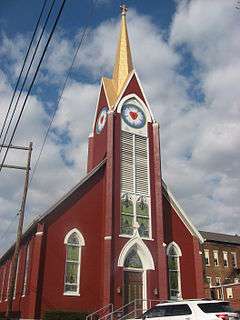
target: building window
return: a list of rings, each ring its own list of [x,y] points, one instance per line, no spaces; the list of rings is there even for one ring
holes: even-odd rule
[[[4,268],[2,275],[1,291],[0,294],[0,303],[3,299],[4,286],[5,282],[6,272],[6,268],[4,265],[3,269]]]
[[[27,244],[26,251],[25,263],[24,270],[24,276],[23,285],[22,296],[25,296],[27,292],[27,286],[28,278],[29,268],[30,252],[30,244]]]
[[[210,288],[211,286],[212,288],[212,281],[210,276],[206,276],[206,280]]]
[[[210,266],[210,265],[209,250],[205,249],[204,252],[205,264],[206,266]]]
[[[8,278],[7,289],[7,293],[6,300],[8,300],[8,298],[10,287],[10,281],[12,266],[12,261],[10,262],[9,271]]]
[[[237,268],[237,256],[236,252],[231,252],[232,262],[232,264],[233,268]]]
[[[222,299],[222,287],[221,289],[217,289],[217,299],[220,300]]]
[[[64,290],[64,294],[67,295],[79,295],[80,277],[81,252],[81,247],[85,245],[85,243],[84,239],[82,235],[77,229],[74,229],[68,233],[65,238],[64,242],[66,245],[66,258],[65,267]]]
[[[216,277],[216,286],[220,286],[221,284],[221,278],[220,277]]]
[[[224,251],[223,253],[223,257],[224,267],[228,267],[228,253]]]
[[[169,289],[170,299],[180,299],[181,297],[181,282],[180,265],[179,256],[181,255],[179,251],[181,250],[174,244],[170,244],[167,250],[168,260],[168,264],[169,284]]]
[[[20,254],[19,254],[17,262],[16,274],[14,286],[13,297],[14,300],[16,297],[16,292],[17,286],[18,276],[19,266]]]
[[[142,263],[140,258],[135,248],[134,248],[132,249],[131,249],[124,262],[124,267],[126,268],[143,269]]]
[[[239,278],[234,278],[234,283],[239,283],[239,281],[240,283]]]
[[[229,299],[233,298],[233,292],[232,288],[226,288],[226,293],[227,299]]]
[[[121,216],[120,233],[123,235],[133,235],[133,227],[137,222],[139,235],[144,238],[150,238],[150,205],[149,182],[149,172],[148,149],[148,138],[124,131],[121,131]]]
[[[214,265],[215,266],[219,266],[219,261],[218,252],[219,251],[215,250],[213,251]]]

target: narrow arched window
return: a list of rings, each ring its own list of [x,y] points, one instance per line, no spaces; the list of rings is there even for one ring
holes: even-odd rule
[[[75,294],[79,294],[80,282],[80,276],[81,254],[81,247],[85,245],[85,242],[83,237],[80,232],[76,229],[75,229],[71,231],[70,231],[65,238],[66,250],[65,276],[64,283],[64,294],[68,295]]]
[[[179,256],[181,256],[181,252],[179,247],[175,244],[171,243],[168,247],[167,250],[168,260],[168,264],[169,284],[169,291],[170,299],[181,299],[182,295],[181,294],[181,282],[180,265]]]

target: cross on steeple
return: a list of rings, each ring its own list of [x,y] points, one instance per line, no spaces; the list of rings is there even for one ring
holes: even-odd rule
[[[120,5],[121,13],[122,15],[126,15],[126,14],[128,10],[127,6],[125,4],[121,4],[123,5]]]

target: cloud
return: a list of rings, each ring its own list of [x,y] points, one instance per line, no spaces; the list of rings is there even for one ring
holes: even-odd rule
[[[205,0],[207,1],[192,0],[194,1],[180,1],[170,27],[170,35],[168,41],[164,40],[165,30],[161,30],[149,17],[132,10],[128,14],[128,27],[134,63],[156,120],[160,122],[162,169],[164,179],[196,226],[211,231],[238,233],[239,229],[238,211],[240,204],[238,193],[240,187],[239,174],[239,133],[240,94],[238,88],[240,79],[239,46],[238,18],[229,1]],[[45,209],[78,181],[85,171],[87,150],[87,138],[92,129],[100,76],[111,76],[119,30],[119,18],[108,20],[93,28],[79,53],[75,68],[75,72],[68,84],[59,106],[51,132],[29,192],[26,224]],[[62,83],[74,50],[72,40],[59,30],[44,63],[37,89],[31,97],[19,129],[17,143],[34,142],[33,165],[35,162],[55,104],[49,91]],[[23,179],[22,175],[5,173],[0,182],[1,199],[0,197],[2,223],[0,232],[6,229],[9,220],[15,213],[20,203]],[[12,39],[5,36],[0,54],[3,59],[8,55],[10,65],[14,70],[16,62],[21,54],[22,43],[26,42],[27,35],[19,35]],[[8,75],[4,69],[0,74],[0,108],[5,111],[12,91]],[[24,161],[25,153],[18,160],[13,152],[8,159],[12,161]],[[12,241],[14,228],[12,227],[6,239]],[[77,30],[73,38],[79,38],[81,31]],[[17,49],[16,58],[12,48],[14,42]],[[199,100],[195,93],[200,91],[203,98]],[[189,72],[182,72],[185,66]],[[186,52],[190,58],[186,60]],[[8,241],[4,241],[4,249]]]

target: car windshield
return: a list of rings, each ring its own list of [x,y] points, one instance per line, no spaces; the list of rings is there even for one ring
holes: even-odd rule
[[[190,308],[187,304],[170,304],[172,305],[156,306],[149,310],[143,315],[143,319],[148,318],[163,317],[170,316],[174,316],[187,315],[192,313],[191,309]]]
[[[205,313],[209,313],[226,312],[233,312],[233,310],[229,304],[228,302],[219,302],[215,303],[202,303],[198,304],[198,305],[203,312]]]

